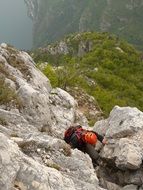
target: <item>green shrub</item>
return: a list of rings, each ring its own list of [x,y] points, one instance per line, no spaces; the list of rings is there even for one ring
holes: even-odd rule
[[[2,117],[0,117],[0,125],[6,126],[8,124],[6,120]]]
[[[138,51],[131,45],[122,40],[118,39],[118,37],[110,35],[106,33],[96,33],[89,32],[78,35],[71,35],[65,39],[65,44],[66,42],[68,47],[71,51],[70,54],[64,55],[60,54],[52,57],[52,55],[44,54],[51,65],[57,68],[54,73],[49,74],[49,78],[55,77],[56,82],[53,82],[54,86],[58,86],[64,89],[67,89],[67,87],[79,87],[83,89],[97,100],[105,115],[107,116],[111,110],[115,105],[124,106],[134,106],[138,108],[143,111],[143,87],[142,83],[143,79],[143,64],[141,52]],[[78,57],[78,50],[80,42],[87,44],[91,43],[92,48],[90,50],[86,49],[82,57]],[[59,65],[63,69],[57,69]],[[91,85],[90,81],[95,81]],[[41,63],[43,60],[38,59]],[[49,70],[46,74],[48,77],[48,74]]]
[[[54,68],[49,64],[44,64],[44,67],[42,63],[40,64],[41,63],[37,64],[37,67],[46,75],[44,76],[48,76],[47,77],[50,81],[53,87],[57,87],[58,85],[58,80],[56,72]]]
[[[0,105],[9,105],[11,104],[15,106],[20,109],[23,105],[22,104],[22,103],[18,97],[14,90],[13,90],[5,83],[5,79],[4,77],[0,77]]]

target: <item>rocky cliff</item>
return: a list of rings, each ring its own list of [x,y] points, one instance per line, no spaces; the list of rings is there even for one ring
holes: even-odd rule
[[[103,190],[103,188],[110,190],[132,190],[142,189],[142,160],[143,156],[142,152],[143,146],[141,136],[143,132],[143,113],[137,109],[128,107],[126,108],[115,107],[112,111],[108,119],[96,123],[94,129],[107,137],[108,143],[101,152],[102,161],[100,161],[99,166],[95,171],[89,156],[77,150],[71,150],[69,146],[62,140],[65,129],[70,125],[76,122],[88,127],[86,118],[82,114],[78,112],[76,100],[66,92],[59,88],[53,89],[50,84],[49,80],[35,67],[35,63],[27,53],[18,50],[5,44],[1,44],[0,49],[0,140],[0,189],[3,190],[96,190]]]
[[[143,112],[142,112],[135,108],[126,107],[122,107],[115,106],[113,110],[112,110],[108,119],[97,122],[94,127],[94,130],[103,135],[105,135],[108,140],[108,143],[101,152],[101,156],[103,160],[106,160],[103,165],[98,167],[98,175],[101,176],[100,181],[102,185],[108,189],[113,189],[120,190],[120,186],[124,186],[123,190],[138,190],[136,189],[143,190],[143,183],[142,179],[143,171],[142,165],[143,155],[143,143],[142,139],[143,129]],[[118,186],[112,186],[112,182],[118,184]]]
[[[41,1],[35,0],[24,0],[28,6],[29,14],[33,20],[34,26],[34,47],[38,47],[47,43],[52,42],[62,37],[66,34],[75,32],[92,31],[97,31],[110,32],[118,35],[124,38],[130,42],[141,48],[143,43],[142,33],[143,29],[142,18],[143,4],[143,0],[127,0],[123,1],[113,0],[92,0],[88,1],[84,0],[69,0],[63,1],[53,0],[55,1],[45,0]]]
[[[86,155],[77,150],[73,151],[70,149],[62,139],[65,129],[70,125],[78,121],[87,126],[87,120],[77,110],[77,103],[69,94],[61,89],[52,89],[49,81],[40,71],[36,69],[34,62],[28,54],[17,50],[4,44],[0,45],[0,127],[0,171],[1,175],[0,180],[0,190],[15,190],[19,189],[24,190],[41,190],[53,189],[57,190],[78,189],[101,189],[98,185],[98,180],[94,171],[91,160],[88,155]]]

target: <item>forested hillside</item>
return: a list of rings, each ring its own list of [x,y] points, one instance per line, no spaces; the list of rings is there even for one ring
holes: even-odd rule
[[[64,89],[68,90],[68,88],[78,87],[78,89],[84,90],[89,94],[95,97],[104,113],[107,116],[112,108],[116,105],[125,106],[135,106],[142,110],[143,110],[143,73],[142,69],[143,67],[142,54],[136,50],[133,46],[124,41],[119,40],[117,36],[110,35],[106,33],[93,33],[89,32],[87,33],[77,34],[68,36],[64,40],[48,46],[47,47],[38,49],[33,52],[32,55],[38,66],[50,79],[53,86],[59,86]]]

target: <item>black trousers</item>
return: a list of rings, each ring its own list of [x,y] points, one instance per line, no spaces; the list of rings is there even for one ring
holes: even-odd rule
[[[98,152],[95,150],[94,146],[93,146],[90,144],[86,144],[85,151],[88,155],[89,153],[89,155],[94,163],[96,163],[97,159],[98,161],[99,156]]]

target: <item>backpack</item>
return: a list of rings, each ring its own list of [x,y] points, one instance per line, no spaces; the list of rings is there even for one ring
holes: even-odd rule
[[[72,126],[65,131],[64,140],[69,144],[71,144],[72,141],[71,141],[73,138],[78,140],[75,141],[78,141],[79,144],[81,144],[82,138],[82,132],[85,130],[83,129],[82,128],[79,124],[78,126]]]

